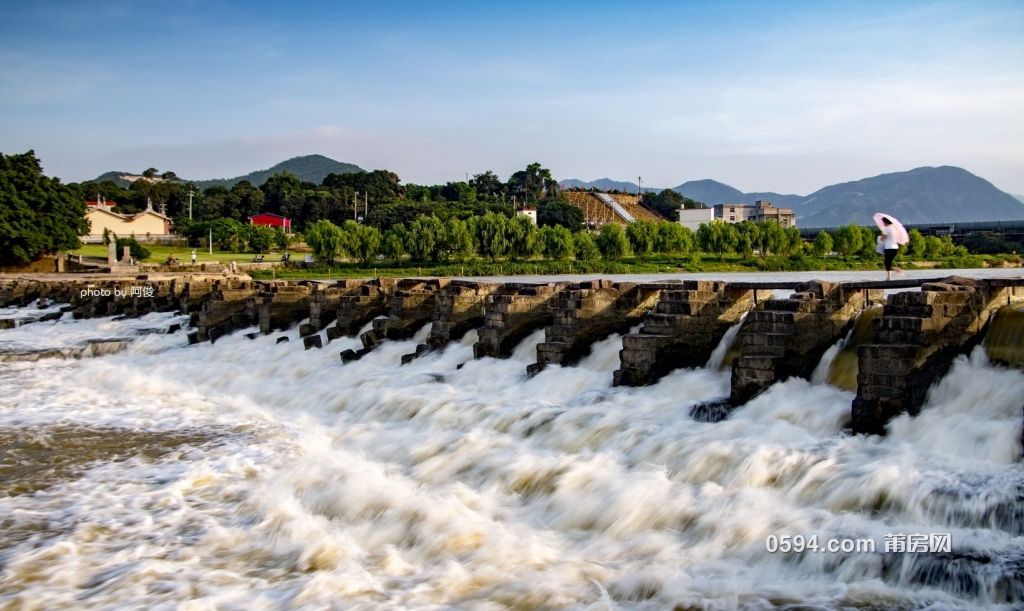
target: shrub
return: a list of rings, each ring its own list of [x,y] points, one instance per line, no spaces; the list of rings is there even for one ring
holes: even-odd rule
[[[624,232],[620,226],[614,223],[606,223],[601,229],[596,241],[598,249],[604,259],[611,261],[617,261],[627,254],[629,250],[629,243]]]
[[[600,252],[591,233],[585,231],[577,233],[573,237],[573,241],[575,249],[575,256],[578,261],[589,262],[595,260],[600,256]]]
[[[116,254],[119,261],[123,259],[123,250],[125,246],[129,247],[129,256],[136,261],[141,261],[150,257],[151,252],[141,244],[133,237],[116,238]]]

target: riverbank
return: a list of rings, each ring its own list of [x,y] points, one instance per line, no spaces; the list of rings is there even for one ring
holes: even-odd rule
[[[754,256],[744,258],[736,254],[725,255],[720,261],[717,256],[702,254],[673,260],[660,256],[642,262],[634,258],[624,258],[618,261],[502,261],[496,262],[474,261],[431,264],[404,262],[400,265],[382,263],[368,267],[357,263],[340,263],[330,266],[252,271],[251,276],[257,280],[282,279],[333,279],[375,277],[470,277],[580,275],[640,275],[702,273],[840,271],[883,271],[881,257],[857,258],[794,256],[790,257],[770,256],[764,259]],[[903,270],[933,269],[938,270],[1020,267],[1020,257],[1012,256],[971,255],[927,261],[897,261]]]

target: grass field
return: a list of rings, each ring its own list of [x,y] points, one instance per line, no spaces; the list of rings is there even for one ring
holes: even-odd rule
[[[143,245],[151,253],[150,257],[142,262],[153,264],[165,262],[172,252],[179,263],[189,264],[192,248],[160,245]],[[229,263],[233,261],[240,263],[251,262],[256,253],[250,252],[235,253],[219,251],[216,247],[212,254],[202,248],[196,248],[197,264],[212,262],[223,263]],[[107,259],[107,247],[101,244],[85,244],[81,249],[71,252],[75,254],[96,257]],[[279,261],[281,257],[280,253],[264,253],[264,262]],[[302,259],[302,253],[292,254],[293,258]]]
[[[324,279],[379,276],[396,277],[421,276],[483,276],[555,274],[642,274],[700,272],[811,271],[840,270],[882,270],[882,257],[851,258],[847,260],[834,256],[819,258],[810,256],[796,257],[769,256],[764,261],[755,255],[745,259],[740,254],[726,254],[721,261],[715,255],[698,254],[671,261],[662,255],[651,256],[645,263],[631,257],[617,261],[504,261],[492,262],[473,257],[465,262],[427,263],[405,261],[399,266],[382,260],[365,267],[357,263],[340,263],[308,269],[280,269],[273,271],[255,271],[250,274],[254,279],[289,278]],[[1020,265],[1020,258],[1014,255],[971,255],[921,264],[922,268],[964,268],[1009,265]],[[196,248],[197,264],[212,262],[224,264],[252,262],[255,252],[232,253],[216,250],[212,253]],[[189,265],[191,248],[147,244],[152,255],[143,263],[164,263],[172,252],[181,264]],[[107,248],[100,244],[87,244],[72,254],[106,258]],[[918,269],[914,262],[900,257],[896,264],[905,269]],[[264,262],[280,262],[280,252],[264,253]],[[292,253],[293,259],[300,260],[307,252]]]
[[[503,276],[553,274],[645,274],[699,272],[743,272],[786,269],[794,271],[807,269],[834,270],[870,270],[881,269],[881,258],[843,260],[839,258],[817,259],[809,258],[795,264],[787,258],[769,258],[766,262],[754,256],[745,260],[739,255],[726,255],[721,262],[714,255],[698,255],[681,260],[669,260],[661,256],[650,257],[645,263],[632,258],[625,258],[619,261],[503,261],[493,263],[475,258],[464,263],[452,262],[437,264],[405,262],[399,267],[384,261],[366,267],[353,263],[344,263],[310,269],[300,269],[251,272],[253,279],[288,278],[327,279],[332,278],[355,278],[376,276],[397,277],[420,276]]]

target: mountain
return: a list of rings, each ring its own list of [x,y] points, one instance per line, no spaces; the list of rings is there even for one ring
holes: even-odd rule
[[[638,184],[627,181],[617,181],[607,178],[603,178],[588,182],[577,179],[570,179],[559,181],[559,185],[563,188],[578,188],[589,189],[593,187],[606,191],[615,190],[632,193],[636,193],[638,189]],[[662,191],[651,187],[644,187],[643,191]]]
[[[943,166],[939,167],[923,167],[904,172],[892,173],[826,187],[807,196],[779,194],[770,192],[744,193],[728,185],[709,179],[686,182],[673,188],[684,196],[711,205],[730,203],[752,204],[760,198],[777,206],[793,208],[800,226],[807,227],[831,227],[850,223],[867,224],[875,212],[884,211],[909,224],[967,221],[1024,220],[1024,196],[1013,196],[1001,191],[987,181],[961,168]]]
[[[765,200],[777,206],[784,207],[790,207],[804,199],[803,196],[781,194],[770,192],[762,192],[744,193],[733,187],[720,182],[708,179],[689,181],[673,188],[685,197],[699,201],[711,206],[729,203],[741,203],[753,205],[756,200]]]
[[[1024,219],[1024,203],[1001,191],[989,182],[961,168],[944,166],[941,167],[923,167],[904,172],[891,173],[826,187],[808,196],[792,206],[802,227],[826,227],[851,223],[866,224],[874,213],[883,211],[908,224],[967,221],[1017,220]]]
[[[363,171],[360,167],[353,164],[339,162],[321,155],[314,154],[292,158],[277,164],[269,169],[252,172],[246,175],[228,179],[216,179],[194,182],[201,188],[217,185],[230,187],[243,180],[247,180],[253,185],[258,187],[274,174],[284,172],[288,172],[296,176],[302,181],[320,184],[326,176],[332,173],[347,173]]]
[[[1012,194],[1013,197],[1022,202],[1024,202],[1024,195],[1016,194]]]
[[[245,175],[227,179],[189,180],[182,178],[182,182],[190,182],[203,189],[217,185],[230,188],[239,182],[245,180],[258,187],[264,183],[268,178],[277,173],[288,172],[296,176],[302,181],[320,184],[326,176],[332,173],[346,173],[363,171],[360,167],[353,164],[339,162],[321,155],[315,154],[295,157],[279,163],[268,169],[256,171]],[[95,179],[95,182],[111,180],[123,187],[129,186],[132,181],[120,178],[122,176],[137,176],[129,172],[106,172]]]

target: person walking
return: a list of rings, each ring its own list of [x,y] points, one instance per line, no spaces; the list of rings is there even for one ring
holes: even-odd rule
[[[904,226],[892,216],[882,213],[878,213],[873,216],[877,226],[881,229],[882,233],[878,238],[878,245],[876,250],[884,256],[884,263],[887,274],[887,280],[892,280],[893,261],[898,253],[900,245],[909,242],[909,236]]]

